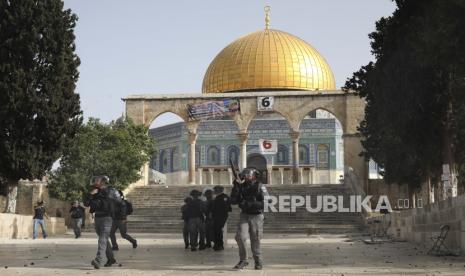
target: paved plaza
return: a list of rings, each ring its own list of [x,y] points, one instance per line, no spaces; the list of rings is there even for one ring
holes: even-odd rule
[[[234,275],[239,273],[243,275],[465,275],[465,257],[436,257],[425,255],[425,249],[406,242],[387,243],[372,245],[366,244],[361,240],[368,238],[355,235],[266,235],[263,241],[264,270],[256,272],[253,268],[253,259],[248,269],[238,272],[231,269],[238,260],[236,244],[231,235],[225,252],[215,252],[210,249],[198,252],[191,252],[183,248],[183,242],[176,235],[150,234],[138,234],[139,247],[133,250],[128,242],[120,239],[120,250],[115,253],[119,264],[111,268],[93,269],[89,263],[96,253],[96,235],[87,232],[81,239],[74,239],[71,234],[45,240],[0,240],[0,275],[137,275]]]

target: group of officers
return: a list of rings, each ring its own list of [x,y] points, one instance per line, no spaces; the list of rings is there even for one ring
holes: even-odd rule
[[[205,199],[205,201],[200,198],[203,193],[195,189],[190,192],[190,197],[185,198],[184,204],[181,208],[182,218],[184,220],[183,235],[186,250],[191,247],[191,251],[197,251],[197,245],[199,250],[203,250],[207,248],[211,248],[213,243],[213,249],[216,251],[224,250],[223,237],[223,229],[228,217],[228,213],[232,211],[231,206],[231,202],[229,196],[224,193],[224,187],[219,185],[205,191],[203,195]]]
[[[226,195],[222,186],[215,186],[212,191],[206,191],[204,195],[206,200],[201,199],[202,192],[194,189],[190,193],[190,197],[185,199],[185,203],[181,209],[184,226],[183,233],[186,249],[190,247],[191,251],[202,250],[210,246],[216,251],[224,250],[223,237],[223,229],[228,218],[228,213],[232,210],[230,205],[237,205],[241,210],[235,237],[239,250],[239,261],[233,269],[242,269],[249,265],[247,259],[246,240],[250,238],[253,257],[255,264],[254,268],[258,270],[262,269],[263,264],[261,256],[261,250],[260,241],[263,235],[264,209],[268,194],[264,185],[258,181],[259,173],[255,168],[244,168],[234,181],[230,196]],[[108,176],[96,176],[91,181],[91,192],[85,205],[90,207],[90,212],[94,214],[95,222],[95,229],[98,236],[98,250],[95,258],[91,263],[96,269],[101,268],[103,261],[103,256],[106,255],[107,262],[103,266],[110,266],[116,263],[109,240],[110,235],[115,218],[121,218],[118,220],[125,228],[126,216],[123,197],[118,191],[110,186]],[[137,247],[137,243],[133,242],[133,248]]]

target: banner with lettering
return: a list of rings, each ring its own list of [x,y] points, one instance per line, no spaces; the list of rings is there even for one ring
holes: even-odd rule
[[[238,99],[221,99],[223,100],[212,101],[196,104],[188,105],[188,112],[190,120],[197,120],[228,116],[232,116],[236,112],[240,111],[240,104]]]

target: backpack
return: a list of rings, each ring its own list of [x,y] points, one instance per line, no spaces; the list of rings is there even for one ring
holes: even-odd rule
[[[130,201],[125,200],[124,201],[126,205],[126,215],[131,215],[133,212],[133,208],[132,203],[128,202]]]
[[[100,192],[100,193],[98,201],[99,201],[98,207],[96,211],[98,211],[109,214],[111,217],[115,218],[119,205],[118,203],[119,195],[118,191],[114,188],[110,186],[103,189]]]

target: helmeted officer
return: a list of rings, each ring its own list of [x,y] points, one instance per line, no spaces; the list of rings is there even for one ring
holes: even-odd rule
[[[91,191],[88,199],[84,205],[90,207],[90,212],[94,214],[95,220],[95,229],[98,236],[98,249],[96,257],[91,263],[97,270],[102,266],[103,255],[105,254],[108,262],[103,265],[109,267],[116,263],[109,240],[114,217],[124,215],[123,213],[117,213],[122,211],[121,205],[124,203],[117,190],[110,186],[106,186],[109,184],[109,180],[108,176],[96,176],[91,179]]]
[[[214,190],[208,189],[204,191],[205,202],[204,202],[206,206],[205,221],[204,225],[205,229],[205,247],[207,248],[211,248],[212,246],[214,232],[213,225],[212,211],[213,195],[213,191]]]
[[[190,242],[191,251],[197,251],[197,245],[199,250],[205,250],[205,223],[206,204],[199,197],[203,194],[199,191],[195,189],[190,192],[192,199],[193,200],[187,203],[186,202],[185,215],[188,221],[189,236]],[[200,246],[199,243],[199,235],[200,237]]]
[[[213,189],[215,196],[211,206],[211,210],[213,225],[213,229],[214,245],[213,249],[216,251],[224,250],[223,237],[223,229],[228,218],[228,213],[231,212],[231,204],[229,196],[224,193],[224,187],[219,185],[213,187]]]
[[[255,168],[245,168],[240,174],[240,179],[234,180],[233,184],[234,184],[231,194],[231,204],[237,204],[241,210],[235,238],[238,244],[240,261],[234,268],[237,269],[242,269],[248,265],[247,259],[246,242],[247,238],[250,237],[252,251],[255,264],[255,269],[259,270],[262,269],[262,265],[260,242],[263,232],[263,227],[264,217],[263,213],[264,209],[264,202],[269,195],[264,185],[258,181],[259,173]]]

